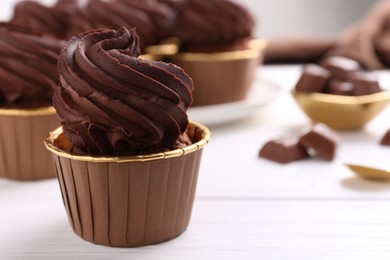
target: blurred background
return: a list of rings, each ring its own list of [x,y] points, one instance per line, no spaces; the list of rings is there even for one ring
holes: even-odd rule
[[[335,36],[342,31],[343,28],[355,21],[376,1],[374,0],[233,0],[244,5],[249,8],[257,20],[257,27],[255,33],[256,37],[273,37],[281,35],[309,34],[314,35],[328,36],[330,37]],[[0,5],[0,20],[10,19],[12,13],[12,7],[18,0],[1,0]],[[40,2],[51,4],[57,0],[40,0]]]
[[[241,3],[249,8],[257,19],[256,36],[271,37],[282,35],[306,34],[326,36],[335,36],[343,30],[347,26],[361,17],[370,6],[378,0],[234,0]]]

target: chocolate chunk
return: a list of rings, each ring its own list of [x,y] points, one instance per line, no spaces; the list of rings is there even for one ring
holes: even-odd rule
[[[373,73],[363,72],[357,72],[353,74],[352,82],[353,84],[353,95],[357,96],[373,94],[381,91],[378,80],[377,75]]]
[[[380,144],[383,145],[390,145],[390,129],[389,129],[382,138]]]
[[[278,139],[269,141],[263,146],[259,152],[259,156],[267,159],[281,163],[287,163],[295,161],[309,157],[308,153],[307,153],[306,149],[301,146],[298,141],[298,138],[294,137],[285,137]]]
[[[337,144],[339,139],[337,133],[335,132],[326,125],[321,123],[316,123],[312,128],[312,129],[302,136],[299,141],[299,144],[306,148],[308,150],[314,151],[314,155],[325,159],[330,161],[334,159]]]
[[[357,71],[362,69],[360,65],[357,61],[347,58],[339,56],[333,56],[335,57],[330,57],[322,61],[320,65],[330,71],[335,78],[340,80],[342,81],[346,81],[350,79],[352,74]]]
[[[331,75],[329,71],[317,65],[313,64],[309,64],[304,67],[303,70],[302,74],[295,87],[295,90],[299,92],[323,92],[329,79]]]
[[[350,82],[344,81],[332,80],[329,84],[327,91],[328,94],[341,95],[352,95],[353,88],[353,84]]]

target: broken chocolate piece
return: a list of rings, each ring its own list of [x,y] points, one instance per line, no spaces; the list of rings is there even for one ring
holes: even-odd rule
[[[357,96],[373,94],[381,91],[378,80],[377,75],[373,73],[363,72],[357,72],[353,74],[352,82],[353,84],[353,95]]]
[[[383,145],[390,145],[390,129],[389,129],[382,138],[380,144]]]
[[[302,74],[295,87],[295,90],[299,92],[323,92],[329,79],[331,75],[329,71],[317,65],[313,64],[309,64],[304,67],[303,70]]]
[[[309,157],[308,153],[307,153],[306,149],[301,146],[298,141],[298,138],[294,137],[285,137],[278,139],[269,141],[260,149],[259,156],[267,159],[281,163],[287,163],[295,161]]]
[[[357,71],[362,69],[360,65],[357,61],[347,58],[339,56],[333,56],[335,57],[330,57],[322,61],[320,65],[331,72],[333,76],[339,80],[344,81],[346,81],[350,79],[352,74]]]
[[[336,148],[339,138],[336,132],[335,132],[326,125],[321,123],[317,123],[305,134],[300,138],[299,143],[308,150],[313,150],[315,156],[323,158],[327,160],[333,160],[334,156],[335,156]]]

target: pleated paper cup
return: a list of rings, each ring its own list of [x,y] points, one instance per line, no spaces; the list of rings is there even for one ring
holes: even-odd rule
[[[58,128],[49,135],[45,141],[47,149],[52,152],[56,168],[64,203],[70,223],[75,233],[85,240],[97,244],[115,247],[131,247],[142,246],[159,243],[176,237],[186,230],[189,223],[193,204],[198,174],[203,148],[208,142],[210,134],[207,128],[197,123],[191,123],[187,132],[194,144],[184,148],[162,153],[125,157],[101,157],[75,156],[65,152],[67,143],[63,136],[62,128]]]
[[[53,107],[46,107],[34,109],[0,109],[0,177],[15,180],[35,180],[51,178],[57,176],[54,168],[50,154],[45,148],[42,142],[50,129],[57,127],[60,123]]]
[[[193,80],[195,89],[193,93],[194,101],[193,106],[203,106],[240,101],[246,98],[252,84],[256,69],[262,63],[263,53],[266,45],[264,40],[258,39],[251,41],[250,48],[246,50],[233,51],[213,53],[179,53],[168,58],[172,61],[172,62],[181,67],[190,75]]]

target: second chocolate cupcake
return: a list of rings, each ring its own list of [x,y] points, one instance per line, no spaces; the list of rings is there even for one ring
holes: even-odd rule
[[[42,141],[48,131],[59,124],[55,111],[51,104],[53,89],[58,83],[58,72],[56,67],[58,54],[64,45],[63,41],[33,33],[29,30],[7,24],[0,24],[0,132],[0,177],[18,180],[34,180],[55,177],[55,171],[51,161],[50,155],[44,148]]]
[[[255,71],[261,61],[263,45],[252,40],[252,33],[254,25],[254,20],[250,13],[241,5],[225,0],[186,0],[177,5],[177,13],[174,24],[174,31],[181,42],[179,53],[172,57],[172,61],[186,70],[193,79],[195,87],[194,96],[194,106],[201,106],[238,101],[245,99],[253,80]]]

